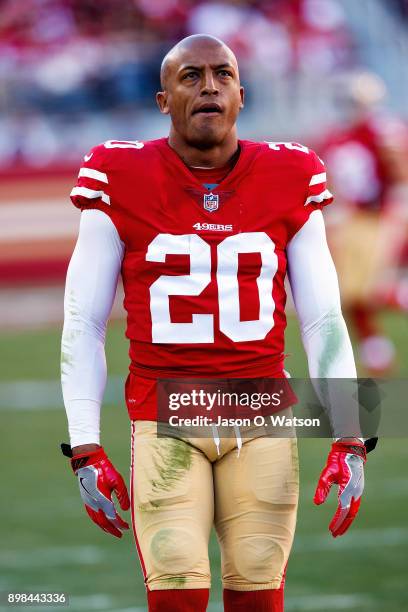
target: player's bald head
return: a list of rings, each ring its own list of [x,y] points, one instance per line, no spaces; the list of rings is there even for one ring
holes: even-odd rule
[[[214,56],[216,54],[220,56],[220,63],[222,63],[221,59],[230,61],[238,75],[238,64],[234,53],[223,41],[213,36],[205,34],[196,34],[187,37],[178,42],[165,56],[162,62],[161,67],[160,76],[161,86],[163,90],[167,89],[168,83],[171,76],[179,69],[182,64],[191,63],[196,63],[198,59],[205,61],[206,57],[210,54]]]
[[[241,86],[236,58],[231,49],[220,40],[209,35],[199,34],[183,39],[169,51],[162,62],[161,75],[162,91],[157,92],[156,98],[160,111],[164,114],[169,114],[171,118],[170,136],[173,141],[177,138],[185,146],[202,150],[217,147],[222,143],[232,141],[235,147],[236,135],[236,119],[243,105],[244,92]]]

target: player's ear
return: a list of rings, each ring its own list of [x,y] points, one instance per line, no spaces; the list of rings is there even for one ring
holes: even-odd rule
[[[160,111],[163,114],[168,114],[169,112],[168,99],[167,92],[165,91],[158,91],[156,95],[156,101]]]
[[[245,94],[244,87],[241,86],[240,89],[240,95],[241,101],[240,108],[241,110],[244,106],[244,104]]]

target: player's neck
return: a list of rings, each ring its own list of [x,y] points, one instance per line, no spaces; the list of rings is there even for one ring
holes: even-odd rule
[[[237,153],[238,149],[238,141],[236,133],[231,133],[230,137],[225,140],[222,144],[207,150],[201,150],[190,145],[181,139],[175,131],[171,130],[168,141],[170,146],[181,158],[186,165],[190,167],[207,168],[218,168],[227,165],[234,157]]]

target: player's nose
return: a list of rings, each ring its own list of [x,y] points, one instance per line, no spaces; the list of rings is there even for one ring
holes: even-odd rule
[[[203,72],[202,80],[201,95],[218,94],[218,89],[216,81],[214,77],[214,72],[210,69],[208,69]]]

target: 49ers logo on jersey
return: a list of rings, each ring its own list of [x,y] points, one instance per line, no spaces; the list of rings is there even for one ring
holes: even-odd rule
[[[203,199],[203,203],[204,209],[210,212],[213,212],[217,210],[219,206],[219,195],[211,193],[209,194],[204,194]]]
[[[192,225],[193,228],[199,231],[222,231],[229,232],[233,231],[233,225],[231,224],[222,224],[202,223],[198,222]]]

